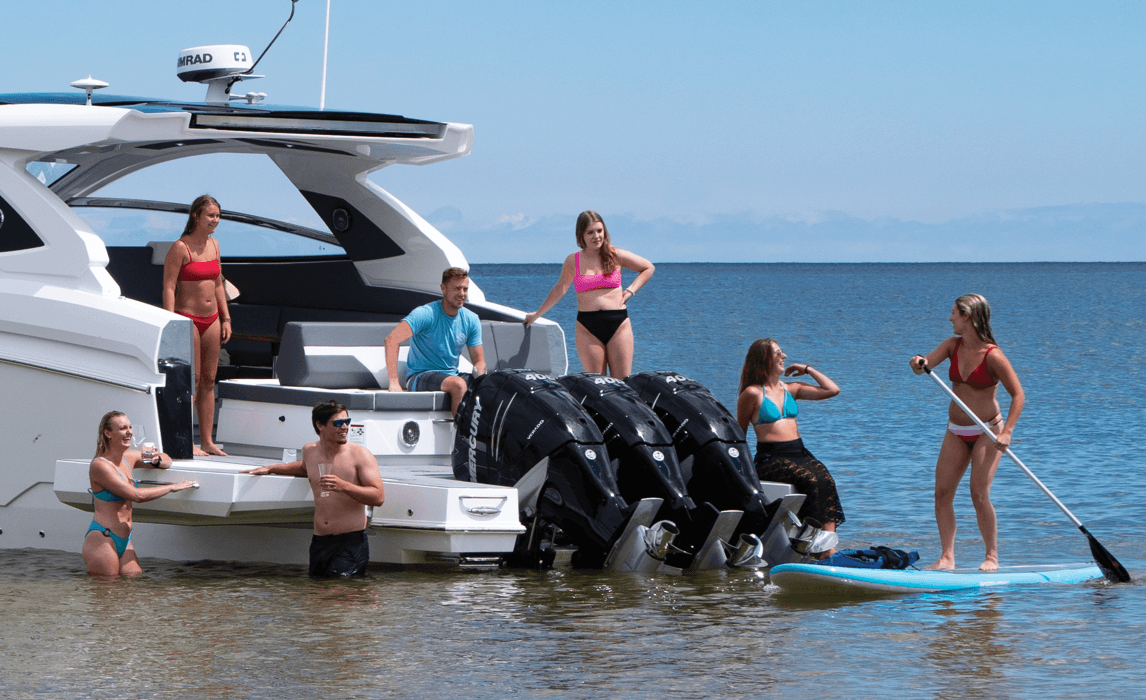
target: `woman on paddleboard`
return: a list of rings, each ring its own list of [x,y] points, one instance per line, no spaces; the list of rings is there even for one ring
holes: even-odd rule
[[[197,331],[193,333],[195,386],[194,401],[200,427],[200,446],[195,449],[195,455],[226,455],[213,441],[215,383],[221,347],[231,337],[231,322],[221,269],[219,244],[212,236],[220,220],[221,211],[217,201],[209,195],[200,195],[190,206],[189,217],[182,236],[171,247],[165,257],[162,300],[165,309],[189,318]]]
[[[110,411],[100,421],[97,437],[97,452],[89,467],[90,489],[93,495],[93,519],[85,536],[82,551],[82,557],[90,575],[109,577],[124,575],[132,576],[142,573],[131,538],[133,504],[157,499],[170,493],[192,488],[194,483],[187,480],[179,482],[141,488],[133,477],[133,469],[145,467],[167,469],[172,465],[168,454],[154,451],[146,456],[132,446],[132,424],[123,412]]]
[[[997,519],[990,497],[990,490],[1002,453],[1010,446],[1013,431],[1024,406],[1024,393],[1016,373],[1002,351],[996,345],[990,325],[990,309],[987,300],[979,294],[965,294],[956,300],[950,318],[954,334],[926,356],[916,355],[908,362],[915,374],[922,374],[925,366],[932,369],[945,360],[951,360],[949,375],[955,394],[997,435],[990,437],[953,401],[949,407],[949,421],[936,465],[935,488],[935,510],[942,550],[940,557],[929,569],[951,569],[955,567],[954,553],[956,521],[953,503],[956,490],[970,463],[971,469],[970,490],[979,528],[985,545],[985,558],[979,569],[986,571],[998,570]],[[1001,382],[1012,399],[1005,423],[997,397],[997,387]]]
[[[737,407],[737,421],[744,432],[752,425],[758,438],[754,463],[759,478],[763,481],[791,484],[797,493],[804,493],[807,497],[796,516],[808,522],[833,533],[845,518],[834,480],[828,470],[805,446],[800,436],[796,418],[799,412],[796,400],[819,401],[839,395],[839,388],[829,377],[807,364],[796,364],[785,367],[786,356],[776,341],[770,338],[756,340],[750,347],[742,369]],[[802,382],[782,382],[784,376],[809,376],[817,385]]]
[[[600,215],[593,211],[585,211],[579,215],[576,224],[576,241],[581,250],[570,255],[565,259],[559,280],[538,310],[526,316],[524,323],[529,326],[557,303],[573,284],[577,295],[578,312],[575,335],[577,351],[584,371],[624,378],[631,373],[634,343],[631,323],[628,317],[627,304],[655,272],[653,264],[636,254],[612,246],[608,231]],[[621,267],[638,272],[637,278],[622,290]]]

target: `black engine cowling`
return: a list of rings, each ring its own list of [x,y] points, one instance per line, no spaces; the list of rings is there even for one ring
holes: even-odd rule
[[[593,419],[603,436],[622,497],[630,504],[645,498],[658,498],[664,501],[655,519],[672,521],[681,531],[673,545],[693,555],[704,541],[718,513],[712,506],[698,510],[686,487],[671,435],[655,413],[630,386],[618,379],[598,374],[584,373],[564,376],[558,380]]]
[[[535,515],[560,528],[578,548],[576,566],[599,567],[626,523],[631,510],[621,496],[603,439],[595,423],[558,382],[542,374],[526,370],[502,370],[475,377],[454,418],[457,429],[452,458],[455,479],[515,487],[535,466],[545,470],[545,474],[532,474],[530,482],[536,481],[538,486],[527,493],[519,486],[523,522],[529,525]]]
[[[669,371],[653,371],[632,375],[624,380],[652,409],[670,433],[689,495],[697,503],[709,502],[719,510],[744,510],[737,533],[763,534],[776,508],[765,502],[743,432],[733,417],[703,385],[678,373]]]

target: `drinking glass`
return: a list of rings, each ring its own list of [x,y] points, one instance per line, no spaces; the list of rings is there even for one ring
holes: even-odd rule
[[[331,473],[331,466],[325,463],[318,463],[318,470],[320,478],[326,475]],[[320,491],[320,497],[329,497],[329,492],[327,491]]]
[[[142,457],[143,461],[149,464],[152,463],[156,455],[156,447],[155,443],[148,441],[144,441],[141,446]]]

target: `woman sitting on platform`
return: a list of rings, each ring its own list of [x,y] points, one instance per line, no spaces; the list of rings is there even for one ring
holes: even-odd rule
[[[754,426],[757,444],[754,463],[760,480],[793,485],[795,492],[805,494],[806,498],[797,515],[803,521],[808,521],[826,531],[834,532],[845,518],[833,478],[825,466],[808,451],[800,437],[796,418],[799,412],[796,400],[822,400],[837,396],[839,387],[824,374],[807,364],[784,366],[786,356],[773,338],[756,340],[750,347],[742,369],[737,410],[737,422],[746,433],[749,425]],[[817,385],[802,382],[781,382],[781,376],[810,376]]]

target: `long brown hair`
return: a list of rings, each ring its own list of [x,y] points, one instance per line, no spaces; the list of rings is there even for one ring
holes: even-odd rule
[[[997,344],[993,335],[990,323],[990,308],[986,298],[979,294],[972,293],[960,296],[955,302],[956,307],[962,315],[969,318],[980,340],[993,344]]]
[[[596,211],[586,210],[578,216],[575,229],[577,246],[585,250],[584,235],[591,223],[600,222],[604,229],[604,239],[599,256],[602,270],[601,275],[610,275],[618,268],[618,261],[616,253],[612,245],[609,232],[602,218]]]
[[[215,198],[207,194],[203,194],[196,198],[190,205],[188,219],[183,232],[181,235],[187,235],[192,232],[197,224],[203,209],[207,206],[212,204],[221,210],[221,207]]]
[[[124,412],[116,411],[110,411],[101,418],[98,429],[97,442],[97,447],[95,457],[106,451],[109,445],[108,440],[105,434],[105,430],[109,430],[111,420],[119,416],[125,416]]]
[[[777,344],[773,338],[763,338],[753,342],[747,352],[741,374],[739,392],[743,392],[748,386],[762,385],[767,377],[768,369],[774,361]]]

